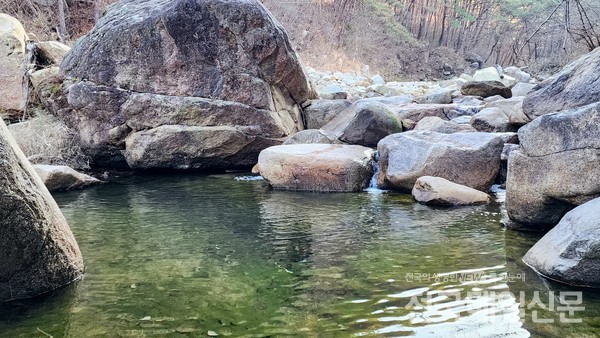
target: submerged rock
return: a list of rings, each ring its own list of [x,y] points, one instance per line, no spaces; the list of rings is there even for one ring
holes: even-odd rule
[[[600,137],[600,102],[580,108],[541,116],[519,130],[520,150],[510,152],[508,164],[506,208],[509,216],[512,220],[538,230],[542,230],[557,223],[563,215],[571,209],[600,195]]]
[[[260,173],[275,189],[294,190],[344,192],[350,192],[361,191],[367,187],[373,174],[373,168],[372,164],[374,153],[372,149],[362,146],[350,145],[303,144],[301,145],[286,145],[270,147],[262,151],[259,156]]]
[[[412,195],[418,202],[429,205],[450,206],[472,205],[485,204],[489,203],[491,199],[489,195],[480,191],[463,185],[457,184],[440,177],[425,176],[419,178],[416,182],[412,190]]]
[[[83,273],[83,262],[79,248],[62,214],[52,197],[19,148],[2,121],[0,119],[0,301],[5,301],[32,297],[56,289],[81,277]]]
[[[573,209],[562,218],[559,223],[535,244],[524,256],[523,261],[543,276],[560,282],[575,286],[600,287],[600,258],[598,254],[600,250],[600,199],[594,199]]]
[[[125,0],[111,6],[91,32],[78,41],[62,62],[61,68],[68,80],[64,85],[64,95],[52,98],[54,111],[78,132],[84,150],[96,165],[114,166],[125,165],[141,169],[224,168],[248,167],[256,162],[259,151],[304,128],[299,104],[316,96],[283,29],[260,2],[251,0],[222,1],[218,0],[145,1]],[[176,141],[176,147],[166,141]]]
[[[101,183],[101,181],[93,177],[76,171],[68,166],[60,165],[44,165],[38,164],[33,166],[37,174],[38,174],[49,191],[55,191],[79,189],[94,184]]]
[[[423,131],[410,131],[388,136],[379,142],[378,146],[379,156],[379,171],[377,184],[380,188],[404,191],[411,191],[417,179],[423,176],[432,176],[441,177],[456,183],[479,190],[486,191],[494,181],[500,167],[500,157],[504,143],[503,137],[494,134],[477,132],[445,134]]]

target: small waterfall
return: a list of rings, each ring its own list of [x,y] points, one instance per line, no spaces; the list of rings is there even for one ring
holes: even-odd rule
[[[373,159],[372,165],[373,167],[373,175],[370,180],[368,188],[365,189],[365,191],[372,192],[383,192],[384,190],[379,189],[377,186],[377,178],[379,171],[379,166],[378,162],[379,160],[379,156],[378,152],[375,152]]]

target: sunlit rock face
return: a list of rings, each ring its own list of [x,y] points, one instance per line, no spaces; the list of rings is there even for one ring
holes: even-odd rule
[[[444,178],[458,184],[464,185],[482,191],[487,191],[497,176],[500,166],[500,157],[504,144],[501,134],[474,132],[464,132],[448,134],[426,131],[409,131],[388,136],[380,141],[378,145],[380,170],[378,174],[377,185],[382,188],[403,191],[411,191],[418,178],[424,176],[434,176]]]
[[[5,301],[32,297],[55,289],[81,277],[83,273],[83,262],[79,248],[61,212],[52,197],[19,148],[2,121],[0,119],[0,302]]]
[[[136,1],[121,1],[109,9],[93,30],[77,43],[61,63],[61,70],[66,77],[62,92],[50,99],[54,111],[79,133],[81,144],[95,164],[112,166],[127,165],[133,168],[193,169],[247,167],[255,164],[259,151],[304,128],[299,105],[308,99],[315,98],[315,94],[283,29],[258,1],[250,0],[224,1],[220,0]],[[177,143],[176,149],[169,144],[170,139]]]
[[[600,195],[600,172],[598,165],[600,158],[600,133],[597,127],[600,123],[600,102],[580,108],[541,116],[519,130],[520,148],[510,153],[508,163],[506,208],[511,219],[534,229],[543,230],[556,224],[567,211]]]
[[[583,56],[577,60],[564,67],[560,72],[547,79],[538,85],[528,94],[523,103],[523,111],[528,118],[533,119],[540,116],[551,113],[580,107],[600,101],[600,47],[592,52]]]
[[[23,70],[22,66],[25,54],[25,44],[28,38],[22,25],[17,19],[6,14],[0,13],[0,98],[0,111],[7,111],[9,112],[22,111],[24,106],[24,98],[22,82]],[[4,118],[11,117],[11,115],[5,115]]]
[[[351,192],[363,190],[368,186],[373,173],[373,168],[372,164],[374,152],[371,148],[355,145],[323,144],[297,144],[271,147],[262,151],[259,157],[260,174],[275,188],[285,190],[324,191]]]

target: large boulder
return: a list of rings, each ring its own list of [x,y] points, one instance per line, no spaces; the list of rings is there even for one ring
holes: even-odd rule
[[[445,134],[423,131],[411,131],[388,136],[378,143],[379,158],[379,171],[377,183],[380,188],[411,191],[417,179],[423,176],[432,176],[441,177],[456,183],[482,191],[486,191],[494,181],[500,168],[500,157],[504,143],[502,137],[493,134],[477,132]]]
[[[373,174],[373,163],[374,151],[366,147],[353,145],[303,144],[299,145],[284,145],[267,148],[260,153],[258,163],[261,175],[276,189],[317,191],[348,192],[360,191],[367,187]]]
[[[49,165],[37,164],[32,166],[43,181],[44,184],[49,191],[55,191],[79,189],[95,184],[100,183],[101,181],[93,177],[76,171],[68,166],[60,165]]]
[[[574,207],[600,195],[600,135],[600,102],[584,107],[563,112],[541,116],[519,130],[520,150],[510,152],[508,166],[506,207],[509,216],[512,220],[538,230],[543,230],[557,223],[564,214]]]
[[[536,243],[526,254],[523,259],[525,263],[542,275],[550,279],[575,286],[600,287],[600,258],[598,254],[600,250],[600,199],[594,199],[572,210],[563,217],[558,224]]]
[[[513,96],[510,88],[505,86],[504,84],[498,81],[472,81],[464,84],[461,88],[461,94],[465,95],[474,96],[479,96],[485,98],[494,96],[499,95],[505,98],[509,98]]]
[[[83,262],[79,248],[64,218],[52,197],[19,148],[2,121],[0,119],[0,302],[16,299],[32,297],[53,290],[80,278],[83,273]]]
[[[478,190],[462,185],[454,183],[441,177],[424,176],[419,178],[416,182],[412,190],[412,194],[416,201],[427,205],[450,206],[475,205],[486,204],[491,201],[491,197],[487,194]]]
[[[26,32],[20,22],[16,19],[6,14],[0,13],[0,98],[0,111],[7,111],[10,113],[16,111],[22,111],[24,107],[24,95],[22,82],[23,70],[23,64],[25,52],[25,44],[28,39]],[[12,116],[3,116],[9,118]]]
[[[65,77],[63,96],[57,95],[48,101],[54,111],[78,132],[82,147],[96,165],[117,166],[126,164],[133,168],[225,168],[246,167],[256,162],[258,154],[264,147],[279,143],[287,136],[304,128],[299,104],[316,96],[283,29],[265,8],[257,0],[185,0],[173,1],[151,0],[144,1],[126,0],[111,6],[92,31],[76,43],[60,65]],[[171,146],[168,140],[175,140],[178,147]]]
[[[535,87],[533,91],[528,94],[523,103],[523,112],[531,119],[550,113],[584,106],[596,102],[600,102],[600,47],[564,67],[560,72],[550,77]]]
[[[402,132],[402,127],[400,122],[386,105],[377,102],[363,101],[361,100],[356,102],[350,107],[340,114],[321,129],[326,133],[333,135],[345,143],[371,147],[375,147],[381,139],[390,134]]]

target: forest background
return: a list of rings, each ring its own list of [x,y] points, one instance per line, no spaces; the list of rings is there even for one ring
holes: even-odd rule
[[[364,72],[368,64],[371,73],[379,73],[391,80],[437,80],[472,71],[474,67],[496,65],[505,66],[516,65],[542,78],[557,71],[568,62],[600,45],[600,1],[596,0],[261,0],[287,30],[294,45],[304,63],[319,70]],[[16,17],[39,40],[57,40],[70,44],[91,29],[113,0],[0,0],[0,11]]]

